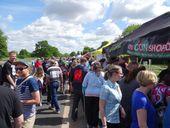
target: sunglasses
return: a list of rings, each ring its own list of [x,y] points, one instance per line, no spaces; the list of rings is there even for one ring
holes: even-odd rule
[[[27,67],[24,68],[22,67],[18,68],[16,68],[16,71],[19,71],[17,70],[21,71],[25,69],[27,69]]]

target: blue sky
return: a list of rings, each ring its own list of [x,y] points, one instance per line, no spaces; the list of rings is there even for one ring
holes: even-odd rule
[[[0,10],[1,8],[0,16],[3,17],[10,15],[8,14],[12,15],[15,20],[14,21],[10,23],[8,27],[14,29],[14,30],[21,29],[27,25],[31,24],[35,20],[43,15],[43,7],[44,5],[42,1],[38,0],[1,0],[0,3]]]
[[[26,49],[29,51],[34,51],[36,42],[43,40],[47,40],[49,44],[56,47],[63,53],[74,51],[82,50],[86,46],[96,48],[100,46],[102,41],[111,40],[114,42],[114,39],[121,35],[122,31],[129,25],[134,24],[141,24],[158,16],[170,10],[170,1],[166,0],[118,0],[120,1],[114,0],[80,0],[82,1],[76,0],[0,0],[0,27],[3,31],[8,37],[8,49],[20,51],[22,49]]]

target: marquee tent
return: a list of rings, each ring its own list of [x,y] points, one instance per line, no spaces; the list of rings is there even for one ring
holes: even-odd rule
[[[111,43],[112,45],[112,41],[108,41],[108,43],[100,48],[96,50],[91,53],[94,57],[95,56],[102,54],[103,48],[104,48],[110,45]]]
[[[125,37],[105,48],[104,48],[103,52],[107,54],[109,56],[117,56],[123,54],[127,54],[141,57],[148,58],[170,58],[170,12],[168,12],[154,19],[143,24],[143,25],[133,32]]]

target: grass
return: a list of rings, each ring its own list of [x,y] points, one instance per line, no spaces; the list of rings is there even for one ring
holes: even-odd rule
[[[154,72],[158,75],[161,71],[167,68],[167,66],[166,65],[156,64],[151,64],[153,65],[148,66],[150,65],[142,65],[146,67],[146,69],[150,70]]]

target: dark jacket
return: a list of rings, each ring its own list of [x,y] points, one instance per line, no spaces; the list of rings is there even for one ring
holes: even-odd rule
[[[86,70],[85,66],[81,65],[77,65],[75,68],[71,69],[70,76],[70,80],[72,83],[72,85],[75,92],[75,90],[82,91],[82,85],[84,78],[87,73],[87,68]],[[80,80],[75,80],[74,78],[76,77],[74,77],[76,70],[81,70],[82,72],[82,80],[78,81]]]

